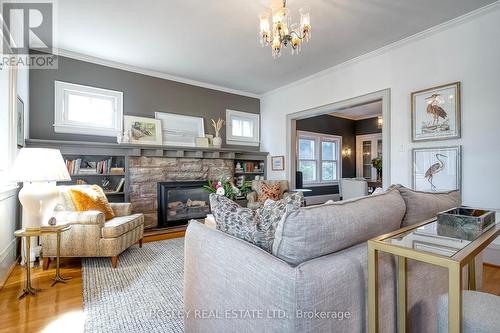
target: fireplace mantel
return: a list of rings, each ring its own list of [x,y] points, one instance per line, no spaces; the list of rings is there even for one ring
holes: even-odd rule
[[[157,145],[123,144],[74,141],[73,141],[28,139],[26,142],[27,147],[53,148],[60,149],[62,154],[81,155],[104,155],[127,156],[134,157],[138,156],[161,157],[184,158],[217,159],[242,159],[265,160],[268,154],[267,152],[262,152],[252,150],[225,148],[180,147]]]

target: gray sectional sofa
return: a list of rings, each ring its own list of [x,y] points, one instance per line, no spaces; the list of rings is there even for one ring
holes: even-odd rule
[[[398,185],[381,194],[330,204],[302,208],[287,212],[278,224],[271,254],[249,243],[193,221],[188,226],[185,241],[185,262],[184,295],[186,315],[185,320],[185,332],[367,332],[367,239],[434,217],[437,212],[460,205],[459,192],[432,194],[412,191]],[[437,332],[437,304],[439,295],[447,293],[447,272],[439,267],[408,261],[408,314],[409,332]],[[379,259],[379,296],[380,332],[396,332],[396,266],[394,258],[388,255],[381,255]],[[480,266],[477,275],[480,281]]]

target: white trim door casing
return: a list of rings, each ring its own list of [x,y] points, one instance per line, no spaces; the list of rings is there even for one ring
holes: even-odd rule
[[[391,185],[391,167],[390,163],[391,154],[390,150],[391,144],[390,139],[391,113],[390,100],[391,90],[388,88],[383,90],[341,101],[289,114],[286,117],[286,149],[286,166],[287,178],[290,183],[290,188],[295,188],[296,158],[297,154],[296,135],[296,121],[302,119],[325,114],[334,112],[341,109],[356,105],[364,104],[378,100],[382,100],[382,116],[384,120],[382,125],[383,155],[383,188],[386,189]]]

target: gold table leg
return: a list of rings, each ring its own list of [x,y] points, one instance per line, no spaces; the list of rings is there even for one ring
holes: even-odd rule
[[[25,286],[22,293],[19,297],[19,301],[23,298],[28,295],[36,295],[37,292],[41,291],[41,289],[35,288],[32,287],[31,282],[30,258],[30,237],[26,235],[25,240],[26,244],[25,246],[26,252],[25,256],[26,262],[25,261],[26,269],[26,279]]]
[[[475,258],[473,258],[468,264],[468,289],[474,291],[476,290],[476,272],[475,267],[476,269],[475,262]]]
[[[62,277],[60,274],[60,239],[61,235],[60,232],[56,232],[57,242],[57,247],[56,252],[57,250],[56,263],[56,274],[54,278],[53,279],[54,281],[51,286],[53,286],[59,282],[60,283],[66,283],[66,281],[71,279],[71,277]]]
[[[398,256],[398,285],[397,283],[398,293],[397,313],[398,317],[398,332],[406,332],[406,323],[407,301],[407,259],[404,257]]]
[[[372,247],[369,242],[368,247],[368,329],[369,333],[374,333],[378,332],[378,251]]]
[[[448,300],[448,333],[461,333],[462,306],[461,288],[462,286],[462,276],[461,267],[458,263],[449,267],[448,272],[449,277]]]

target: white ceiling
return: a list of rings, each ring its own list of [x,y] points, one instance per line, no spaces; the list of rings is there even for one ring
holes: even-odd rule
[[[361,105],[359,105],[347,108],[330,113],[330,115],[349,119],[353,120],[357,120],[375,117],[382,115],[382,100]]]
[[[202,82],[256,94],[264,93],[419,32],[493,2],[494,0],[320,0],[307,0],[311,9],[312,39],[308,44],[304,44],[301,54],[292,56],[287,49],[281,58],[274,60],[269,48],[261,49],[258,38],[258,15],[270,4],[270,0],[181,0],[127,0],[57,0],[57,31],[55,46],[65,50]],[[307,2],[301,0],[288,0],[294,22],[298,20],[298,8]]]

